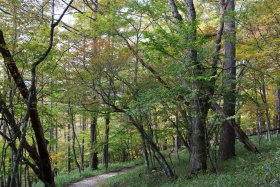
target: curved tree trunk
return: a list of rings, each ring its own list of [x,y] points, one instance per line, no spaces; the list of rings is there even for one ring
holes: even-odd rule
[[[34,98],[30,108],[30,116],[32,128],[34,131],[35,136],[38,150],[38,158],[40,160],[34,160],[36,163],[41,173],[40,172],[40,177],[47,186],[55,186],[54,179],[51,167],[51,164],[44,135],[43,129],[37,108],[37,101],[36,94],[34,94]],[[26,85],[21,74],[20,73],[16,64],[5,42],[2,30],[0,30],[0,51],[4,59],[4,62],[12,76],[16,85],[20,92],[23,98],[24,98],[27,102],[29,93]],[[36,156],[37,158],[37,153],[34,153],[33,160]]]
[[[151,148],[155,154],[155,156],[158,162],[162,168],[166,176],[172,177],[176,176],[175,175],[171,168],[164,157],[161,153],[159,148],[156,144],[152,139],[152,137],[149,137],[142,126],[136,122],[136,121],[133,117],[129,115],[129,117],[131,121],[136,128],[139,132],[142,138],[144,138],[146,141],[151,147]]]

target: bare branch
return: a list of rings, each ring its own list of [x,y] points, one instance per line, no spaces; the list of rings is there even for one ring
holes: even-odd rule
[[[2,12],[11,16],[13,15],[9,12],[5,10],[0,7],[0,11],[2,11]]]

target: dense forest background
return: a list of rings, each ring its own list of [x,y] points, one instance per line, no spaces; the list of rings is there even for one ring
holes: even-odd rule
[[[167,152],[178,152],[180,148],[188,150],[188,173],[192,175],[200,174],[208,170],[217,171],[217,162],[226,161],[236,156],[235,146],[237,139],[244,145],[244,149],[257,154],[262,139],[271,140],[271,135],[280,133],[280,115],[279,38],[280,2],[276,0],[218,0],[96,0],[0,0],[0,136],[0,178],[1,186],[30,186],[40,180],[47,186],[55,186],[54,176],[74,171],[80,174],[86,169],[95,170],[103,166],[107,172],[112,163],[133,161],[143,159],[147,168],[151,170],[157,166],[168,177],[174,178],[176,175],[166,156]],[[250,136],[256,136],[258,141],[251,141]]]

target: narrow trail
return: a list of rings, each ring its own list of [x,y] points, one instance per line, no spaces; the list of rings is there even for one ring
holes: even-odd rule
[[[95,176],[83,179],[74,183],[64,186],[66,187],[96,187],[99,183],[100,182],[111,177],[112,177],[123,174],[127,173],[137,168],[143,164],[141,164],[131,167],[124,168],[117,171],[114,171],[110,172]],[[172,151],[174,152],[169,153],[169,158],[171,158],[177,156],[177,152]]]
[[[136,166],[134,167],[124,168],[118,171],[109,172],[104,174],[99,175],[88,178],[86,178],[82,180],[71,184],[66,186],[67,187],[93,187],[97,186],[97,184],[101,181],[109,178],[115,176],[126,173],[133,170],[138,167]]]

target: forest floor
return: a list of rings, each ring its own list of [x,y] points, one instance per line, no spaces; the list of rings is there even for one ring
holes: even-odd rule
[[[96,177],[104,175],[103,177],[105,181],[106,177],[106,172],[107,174],[118,173],[122,173],[122,171],[128,171],[133,168],[140,167],[140,165],[143,165],[143,161],[142,159],[138,159],[133,161],[127,162],[113,163],[109,164],[109,167],[107,172],[102,164],[99,165],[99,169],[95,170],[91,170],[90,168],[86,168],[80,175],[77,170],[74,170],[69,173],[67,171],[63,171],[59,172],[57,177],[55,177],[55,183],[57,187],[66,187],[77,182],[90,179]],[[40,181],[31,185],[34,187],[42,187],[45,185]],[[83,185],[80,185],[80,187],[83,187]],[[101,179],[97,181],[99,181],[103,178],[101,177]]]
[[[228,161],[223,162],[219,161],[216,162],[216,166],[217,172],[213,172],[213,167],[208,162],[209,170],[205,173],[190,177],[188,173],[188,154],[186,150],[181,151],[178,155],[174,153],[170,154],[171,159],[167,157],[168,153],[166,151],[164,154],[168,159],[168,161],[178,177],[177,179],[172,179],[165,177],[163,173],[159,170],[147,171],[146,167],[143,163],[143,160],[136,160],[131,162],[115,163],[111,164],[107,173],[101,165],[99,170],[91,170],[87,169],[83,171],[81,177],[76,170],[70,173],[62,173],[56,177],[55,182],[58,187],[64,186],[71,187],[87,187],[92,186],[105,187],[109,186],[118,187],[151,187],[161,186],[166,187],[184,186],[197,187],[234,187],[238,186],[240,187],[271,186],[275,187],[280,185],[280,137],[273,136],[271,142],[269,142],[263,138],[260,145],[257,144],[256,137],[252,138],[261,153],[259,154],[254,154],[246,150],[241,143],[237,141],[236,150],[236,157]],[[44,185],[38,182],[35,186],[42,186]],[[215,152],[214,148],[211,153]]]
[[[111,171],[111,172],[106,173],[98,175],[92,176],[93,177],[84,178],[80,180],[75,182],[68,185],[64,185],[62,186],[71,187],[93,187],[98,186],[100,182],[105,181],[105,180],[115,176],[128,173],[128,172],[136,170],[137,168],[141,168],[146,167],[142,164],[135,163],[135,165],[130,167],[125,167],[121,169]],[[177,153],[173,151],[165,150],[163,153],[167,158],[169,154],[171,158],[177,156]]]
[[[109,172],[104,174],[103,174],[88,178],[82,180],[71,184],[66,187],[93,187],[97,185],[100,181],[107,179],[111,177],[126,173],[130,171],[135,169],[138,166],[133,166],[135,167],[124,168],[118,171]]]
[[[129,172],[128,173],[112,177],[100,181],[97,186],[102,187],[112,186],[115,187],[154,187],[158,186],[171,187],[181,186],[188,187],[240,187],[271,186],[275,187],[280,185],[280,137],[273,136],[271,142],[269,142],[264,138],[259,146],[254,136],[252,139],[259,148],[260,154],[255,154],[247,151],[240,142],[237,141],[236,150],[236,157],[230,160],[222,162],[218,160],[216,166],[217,172],[213,172],[213,168],[209,162],[209,169],[207,172],[199,174],[200,175],[190,177],[188,173],[188,155],[187,151],[180,152],[179,157],[173,157],[170,162],[173,169],[178,177],[177,179],[166,178],[162,172],[148,172],[144,166],[140,166]]]

